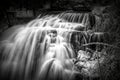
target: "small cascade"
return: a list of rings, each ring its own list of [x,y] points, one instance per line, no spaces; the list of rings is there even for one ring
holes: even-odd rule
[[[63,13],[52,15],[46,15],[35,19],[30,22],[24,27],[20,29],[19,29],[10,36],[7,40],[3,40],[1,43],[1,52],[2,56],[1,67],[3,74],[9,73],[9,75],[8,75],[10,80],[59,80],[73,80],[75,76],[75,74],[79,74],[79,72],[73,69],[74,67],[74,59],[77,55],[76,52],[78,52],[80,48],[79,47],[90,42],[92,40],[98,39],[99,40],[102,38],[98,36],[101,35],[97,33],[89,35],[88,30],[89,26],[90,27],[89,17],[89,13],[71,13],[63,12]],[[98,35],[97,38],[93,35]],[[91,36],[93,36],[94,37],[92,39]]]

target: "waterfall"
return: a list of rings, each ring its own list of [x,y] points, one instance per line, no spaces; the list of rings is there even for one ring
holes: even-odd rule
[[[2,58],[1,67],[3,74],[9,73],[9,76],[11,80],[17,79],[18,80],[69,80],[67,79],[73,80],[74,77],[78,72],[73,69],[74,66],[73,59],[76,55],[74,51],[73,44],[72,46],[71,42],[78,41],[81,39],[81,36],[79,35],[75,38],[73,39],[74,34],[78,33],[77,34],[81,33],[83,36],[89,26],[89,13],[70,13],[64,12],[59,14],[53,15],[46,15],[39,18],[37,18],[31,21],[24,27],[20,29],[19,29],[10,36],[9,37],[8,39],[2,41],[1,44],[2,44],[1,49]],[[77,38],[78,36],[80,38],[78,39]],[[85,41],[82,42],[85,43]],[[80,45],[82,43],[81,41]],[[78,40],[74,40],[75,39],[76,39]]]

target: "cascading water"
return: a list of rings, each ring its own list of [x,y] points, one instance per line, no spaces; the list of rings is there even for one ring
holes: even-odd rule
[[[18,30],[6,40],[2,41],[2,51],[3,57],[2,67],[2,71],[4,71],[8,73],[10,72],[10,78],[15,80],[17,75],[17,79],[30,80],[30,79],[41,80],[65,80],[72,79],[75,71],[73,69],[73,63],[72,58],[75,58],[75,54],[73,50],[73,48],[70,42],[71,42],[71,36],[73,32],[81,32],[74,29],[79,28],[86,29],[86,26],[85,26],[88,20],[88,14],[72,13],[60,13],[62,14],[54,15],[47,15],[40,18],[38,18],[30,22],[23,28]]]
[[[73,57],[74,59],[76,56],[76,52],[73,46],[74,46],[74,42],[79,44],[80,45],[88,42],[90,41],[86,41],[87,36],[79,36],[81,35],[74,36],[77,34],[85,35],[87,31],[86,31],[90,26],[89,17],[89,13],[63,13],[55,15],[38,16],[40,17],[28,23],[26,26],[19,29],[15,32],[7,39],[2,41],[1,44],[1,54],[2,52],[1,66],[2,74],[7,74],[10,76],[9,79],[16,80],[64,80],[74,80],[75,75],[79,73],[79,72],[73,69],[74,67]],[[73,45],[71,44],[72,42],[73,44]]]

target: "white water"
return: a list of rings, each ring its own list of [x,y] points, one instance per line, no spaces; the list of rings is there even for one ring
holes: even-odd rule
[[[86,29],[89,22],[88,14],[72,13],[61,13],[63,14],[53,15],[47,15],[38,19],[38,18],[30,22],[24,27],[19,29],[12,35],[6,40],[2,41],[2,46],[3,52],[1,53],[5,56],[3,56],[2,69],[5,73],[9,73],[9,69],[10,71],[10,77],[12,80],[16,78],[22,80],[71,80],[69,79],[73,80],[74,79],[74,75],[78,73],[79,72],[74,71],[73,68],[74,67],[72,59],[75,58],[75,54],[73,50],[73,47],[70,42],[71,42],[71,37],[73,32],[84,32],[79,30],[82,29]],[[55,32],[57,33],[52,33],[51,31]]]

